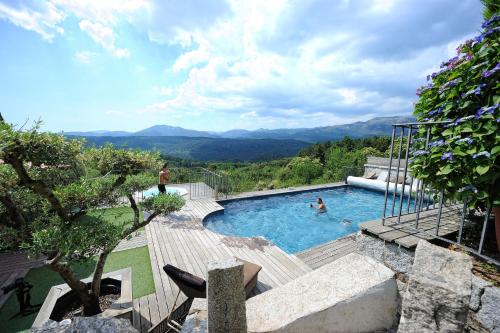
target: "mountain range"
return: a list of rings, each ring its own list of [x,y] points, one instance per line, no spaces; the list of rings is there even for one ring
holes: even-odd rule
[[[222,132],[215,132],[199,131],[164,125],[156,125],[137,132],[113,131],[67,132],[62,134],[71,137],[84,137],[88,145],[101,146],[106,143],[111,143],[117,147],[134,148],[159,151],[164,154],[176,157],[201,161],[221,161],[242,162],[268,160],[296,155],[300,150],[315,142],[333,141],[338,140],[346,136],[357,138],[375,136],[387,136],[391,134],[392,124],[410,122],[415,120],[410,117],[378,117],[367,121],[341,125],[310,128],[281,129],[233,130]]]
[[[65,132],[64,135],[90,137],[134,137],[141,136],[148,137],[152,136],[157,137],[182,137],[246,139],[267,139],[296,140],[308,142],[319,142],[331,140],[337,140],[346,136],[355,137],[365,137],[372,136],[389,135],[393,124],[414,121],[414,117],[404,116],[397,116],[393,117],[377,117],[366,121],[340,125],[318,127],[312,128],[274,129],[258,129],[253,131],[241,129],[231,130],[223,132],[216,132],[200,131],[165,125],[156,125],[136,132],[116,131],[108,131],[104,130],[84,132]]]

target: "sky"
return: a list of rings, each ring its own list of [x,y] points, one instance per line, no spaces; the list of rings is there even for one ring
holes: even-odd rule
[[[461,41],[478,34],[482,19],[480,0],[157,0],[78,0],[0,1],[0,111],[8,122],[22,126],[41,119],[43,130],[58,131],[121,130],[134,131],[158,124],[213,131],[236,129],[315,127],[362,121],[379,116],[410,115],[416,98],[415,90],[425,82],[425,76],[438,69],[441,62],[455,56],[455,48]]]

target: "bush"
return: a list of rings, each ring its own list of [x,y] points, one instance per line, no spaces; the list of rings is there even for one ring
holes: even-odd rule
[[[457,56],[441,64],[441,70],[428,76],[428,84],[418,89],[419,100],[416,104],[414,113],[419,121],[442,122],[430,126],[430,142],[426,148],[425,144],[426,128],[421,127],[415,140],[416,148],[412,153],[410,164],[416,176],[439,190],[444,190],[447,196],[461,199],[466,196],[470,197],[471,205],[478,203],[496,206],[500,205],[499,159],[500,151],[500,136],[499,127],[500,119],[499,104],[500,46],[499,42],[500,16],[494,16],[491,20],[484,22],[482,34],[457,47]]]

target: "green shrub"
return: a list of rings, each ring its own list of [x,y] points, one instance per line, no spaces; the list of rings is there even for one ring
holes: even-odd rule
[[[416,176],[431,184],[435,189],[444,190],[447,196],[461,199],[467,196],[472,204],[500,205],[499,159],[500,151],[500,135],[499,126],[500,120],[499,103],[500,53],[499,34],[500,16],[494,16],[491,20],[484,22],[482,34],[457,47],[457,56],[443,63],[440,71],[428,76],[429,83],[416,91],[420,99],[416,104],[414,113],[419,121],[441,122],[431,126],[429,145],[425,145],[427,128],[421,127],[414,141],[416,148],[412,153],[410,164]]]

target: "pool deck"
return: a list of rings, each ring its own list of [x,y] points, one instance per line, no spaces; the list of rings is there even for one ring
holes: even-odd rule
[[[254,294],[258,294],[275,287],[282,285],[303,275],[312,269],[294,255],[288,254],[263,238],[249,238],[229,237],[215,233],[205,228],[202,223],[204,217],[224,208],[211,198],[200,198],[198,199],[187,199],[185,205],[182,210],[168,216],[155,218],[145,229],[152,267],[155,289],[155,293],[138,298],[133,300],[134,312],[134,326],[141,332],[147,332],[151,326],[156,324],[166,317],[173,307],[178,288],[167,276],[162,269],[164,265],[171,264],[203,278],[207,278],[207,263],[212,260],[221,260],[232,257],[237,257],[261,265],[262,267]],[[178,305],[186,298],[182,294],[176,304]]]
[[[327,184],[242,193],[217,200],[209,196],[185,196],[186,204],[180,211],[169,215],[155,218],[145,229],[151,262],[156,293],[134,299],[134,326],[141,332],[146,332],[167,316],[171,309],[180,304],[186,298],[182,294],[174,307],[174,301],[178,291],[177,287],[163,271],[163,265],[170,264],[204,278],[207,278],[207,263],[212,260],[221,260],[232,257],[236,257],[259,264],[262,268],[254,294],[258,294],[275,287],[283,285],[311,271],[336,260],[341,257],[357,250],[354,234],[344,237],[295,254],[288,254],[264,238],[257,237],[253,238],[231,237],[212,232],[203,226],[203,220],[206,216],[224,210],[220,203],[236,200],[286,194],[290,194],[345,186],[344,182]],[[361,224],[362,231],[409,248],[414,247],[419,239],[433,239],[430,234],[413,229],[414,215],[402,217],[401,224],[393,219],[387,219],[385,227],[381,225],[381,220],[372,221]],[[439,235],[443,236],[457,231],[456,208],[444,209]],[[431,234],[435,229],[436,209],[421,213],[420,227]],[[177,186],[187,188],[182,184]]]
[[[418,228],[416,228],[416,213],[401,216],[401,219],[398,224],[397,217],[387,218],[384,226],[381,219],[367,222],[360,224],[360,228],[364,232],[388,242],[392,242],[407,249],[414,249],[420,240],[431,240],[436,239],[438,210],[437,208],[432,208],[420,213]],[[437,236],[444,237],[454,234],[459,230],[459,227],[462,205],[453,205],[448,207],[443,207],[439,229]]]
[[[353,234],[320,245],[294,254],[312,269],[317,269],[338,259],[357,250],[357,244],[355,240],[355,235]]]

